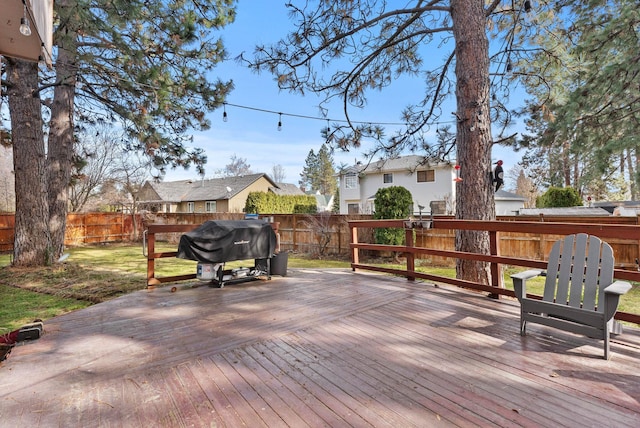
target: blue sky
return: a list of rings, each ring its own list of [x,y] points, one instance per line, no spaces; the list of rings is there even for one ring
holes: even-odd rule
[[[321,99],[313,94],[302,96],[280,91],[270,73],[256,74],[237,64],[233,59],[242,52],[250,56],[257,44],[273,44],[293,28],[283,1],[258,1],[240,1],[235,22],[222,30],[221,34],[230,59],[216,68],[213,75],[224,80],[233,79],[235,88],[227,98],[228,103],[259,109],[283,113],[281,131],[276,130],[280,115],[230,106],[226,107],[228,120],[224,123],[222,108],[208,115],[212,125],[209,131],[194,134],[194,146],[204,149],[208,159],[204,176],[208,179],[230,162],[232,155],[246,160],[253,172],[263,172],[270,174],[274,165],[281,165],[284,169],[286,182],[297,184],[309,150],[318,151],[323,143],[320,130],[328,125],[326,121],[291,117],[286,114],[321,117],[317,107]],[[352,113],[352,119],[375,123],[400,122],[401,109],[412,101],[411,94],[421,95],[421,83],[417,80],[404,79],[396,82],[382,92],[371,92],[365,109]],[[333,156],[336,166],[343,164],[350,165],[362,159],[366,146],[359,150],[353,149],[346,153],[336,150]],[[504,159],[507,169],[515,164],[520,157],[510,151],[494,147],[493,160]],[[184,170],[180,168],[167,171],[165,181],[193,178],[198,178],[194,169]],[[329,108],[328,117],[335,120],[344,120],[340,106]],[[443,111],[455,111],[453,100],[451,106]],[[388,126],[386,134],[392,134],[392,128]],[[440,60],[436,51],[434,60]],[[449,119],[443,113],[443,120]]]

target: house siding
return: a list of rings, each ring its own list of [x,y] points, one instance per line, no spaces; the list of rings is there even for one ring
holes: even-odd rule
[[[377,163],[367,166],[356,165],[343,170],[340,176],[340,214],[354,214],[349,212],[349,205],[358,205],[358,214],[371,214],[375,211],[374,202],[375,195],[378,189],[393,186],[400,186],[405,188],[411,193],[414,204],[413,209],[414,214],[420,212],[418,205],[423,206],[422,213],[429,213],[431,209],[431,202],[438,202],[437,206],[441,207],[443,211],[436,214],[449,215],[455,215],[456,181],[456,172],[453,163],[442,163],[437,165],[419,166],[422,158],[418,156],[408,156]],[[495,197],[496,215],[514,215],[524,207],[525,198],[518,195],[500,190]],[[345,188],[345,177],[347,173],[355,173],[358,179],[356,188],[350,189]],[[434,181],[418,182],[418,171],[434,170]],[[392,174],[392,181],[385,183],[385,174]]]
[[[418,213],[418,205],[429,207],[429,202],[448,198],[455,199],[455,171],[450,164],[443,165],[419,167],[415,170],[406,168],[400,169],[379,169],[372,171],[365,171],[358,174],[358,186],[354,189],[345,189],[344,173],[341,175],[340,202],[340,214],[348,214],[348,204],[359,204],[361,214],[369,214],[374,211],[373,200],[378,189],[393,186],[400,186],[406,188],[412,195],[414,203],[413,211]],[[417,182],[417,171],[430,170],[435,170],[435,180],[431,182]],[[393,178],[391,183],[384,183],[384,175],[391,173]]]

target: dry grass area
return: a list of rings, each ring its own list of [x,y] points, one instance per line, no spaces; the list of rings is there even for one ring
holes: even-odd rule
[[[120,272],[115,276],[113,272],[98,270],[86,267],[76,263],[64,263],[52,267],[28,268],[6,267],[0,270],[0,281],[5,285],[57,296],[63,298],[71,298],[96,303],[104,301],[112,298],[144,287],[144,275],[140,274]]]

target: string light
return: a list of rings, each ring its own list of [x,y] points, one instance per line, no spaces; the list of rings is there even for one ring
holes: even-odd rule
[[[277,130],[280,131],[282,130],[282,113],[279,113],[279,122],[278,120]]]
[[[23,6],[24,10],[23,15],[20,22],[21,22],[19,29],[20,33],[25,36],[30,36],[32,32],[31,31],[30,25],[27,13],[27,7],[25,1],[23,0]]]
[[[319,120],[326,121],[328,125],[330,121],[336,123],[359,124],[387,126],[407,126],[407,122],[379,122],[363,121],[340,119],[335,119],[291,113],[283,112],[261,108],[256,107],[225,102],[223,106],[226,112],[226,106],[261,112],[265,113],[274,114],[279,116],[279,122],[281,127],[282,116],[286,116],[314,120]],[[457,122],[455,120],[434,122],[430,125],[435,125],[451,124]],[[223,121],[225,116],[223,111]]]

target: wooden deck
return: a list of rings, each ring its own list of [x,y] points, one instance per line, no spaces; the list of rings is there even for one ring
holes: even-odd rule
[[[142,427],[222,426],[233,427],[374,426],[378,427],[443,426],[559,426],[640,427],[640,330],[630,329],[612,341],[612,360],[603,361],[601,342],[531,324],[527,338],[519,337],[518,302],[507,298],[497,301],[480,294],[391,277],[340,270],[325,271],[290,269],[288,277],[229,285],[222,289],[183,284],[172,294],[169,286],[138,292],[48,321],[44,338],[16,347],[0,368],[0,427],[78,427],[111,426]]]

